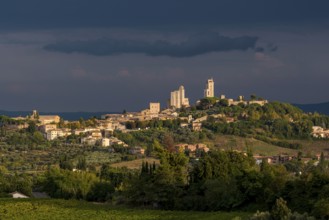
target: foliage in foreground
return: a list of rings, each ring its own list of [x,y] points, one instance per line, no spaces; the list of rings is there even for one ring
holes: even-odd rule
[[[307,213],[301,214],[297,212],[292,213],[290,209],[287,206],[286,201],[281,198],[280,198],[278,199],[277,199],[275,204],[272,208],[271,212],[265,211],[267,212],[261,212],[257,211],[250,219],[251,220],[315,220],[315,218],[311,216],[310,217]]]
[[[166,210],[224,211],[247,210],[253,212],[257,210],[270,210],[275,203],[276,199],[281,197],[287,202],[287,206],[294,212],[304,213],[306,212],[315,217],[324,217],[329,216],[329,203],[328,199],[329,191],[329,165],[322,155],[318,165],[306,164],[296,158],[285,165],[269,165],[265,159],[260,166],[256,165],[250,151],[247,155],[232,151],[212,151],[202,155],[199,159],[190,160],[182,153],[171,153],[165,150],[161,155],[161,165],[143,163],[141,172],[135,171],[129,172],[125,169],[112,168],[107,165],[102,166],[99,174],[83,171],[76,172],[60,169],[51,169],[46,173],[45,178],[41,185],[51,197],[70,199],[82,199],[90,201],[102,202],[106,201],[115,204],[123,204],[150,208],[155,207]]]
[[[115,207],[105,204],[94,204],[81,201],[71,200],[39,199],[29,200],[25,200],[2,199],[0,202],[0,219],[36,219],[34,220],[42,219],[77,219],[81,220],[86,219],[92,219],[131,220],[177,220],[183,219],[196,220],[201,220],[205,219],[210,220],[248,219],[250,213],[236,212],[213,212],[209,213],[199,212],[165,211],[124,208]]]

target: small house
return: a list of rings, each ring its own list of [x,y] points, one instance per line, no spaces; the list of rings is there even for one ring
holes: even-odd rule
[[[15,199],[18,198],[29,198],[29,197],[19,192],[15,191],[15,192],[9,194],[13,196],[11,197]]]

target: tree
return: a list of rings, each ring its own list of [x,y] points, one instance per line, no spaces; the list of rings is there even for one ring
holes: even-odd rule
[[[90,201],[105,202],[112,199],[113,193],[114,195],[115,190],[114,186],[109,182],[105,181],[101,182],[98,182],[93,185],[87,195],[87,200]]]
[[[222,99],[219,101],[219,105],[225,107],[229,106],[229,103],[227,99]]]
[[[32,134],[37,130],[37,126],[35,121],[29,121],[27,131]]]
[[[60,118],[60,120],[58,124],[58,127],[61,128],[65,127],[65,123],[63,118]],[[80,124],[79,123],[79,125],[80,125]],[[80,126],[79,127],[80,129]]]
[[[205,98],[201,99],[199,103],[198,104],[197,108],[203,110],[209,109],[215,104],[218,99],[214,97],[208,97],[210,98]]]
[[[230,210],[233,208],[237,207],[243,203],[245,199],[244,196],[238,187],[238,183],[236,181],[234,177],[230,177],[226,180],[222,180],[216,179],[214,180],[208,179],[202,187],[206,188],[205,189],[205,207],[207,207],[207,211],[214,210],[212,211],[219,210]]]
[[[34,132],[32,138],[33,136],[33,142],[37,144],[41,144],[45,142],[45,140],[41,132],[37,131]]]
[[[62,156],[59,162],[59,165],[61,169],[72,170],[74,167],[72,161],[68,159],[70,158],[67,157],[67,155],[63,155],[65,156]]]
[[[39,120],[40,116],[39,117],[39,112],[37,111],[35,111],[34,118],[35,119]]]
[[[166,133],[163,138],[163,143],[165,147],[169,152],[173,152],[175,151],[174,146],[174,140],[171,134],[167,133]]]
[[[79,157],[78,162],[76,167],[78,168],[76,169],[82,170],[86,170],[87,166],[86,158],[84,157]]]
[[[81,127],[85,127],[86,125],[86,124],[85,120],[81,117],[80,116],[79,122]]]
[[[5,137],[7,133],[7,131],[4,126],[5,125],[1,125],[0,128],[0,135],[1,137]]]
[[[73,172],[68,170],[54,169],[50,169],[46,174],[46,180],[44,184],[44,188],[47,193],[51,196],[56,198],[75,199],[86,199],[87,195],[91,192],[92,187],[100,181],[95,174],[82,171],[80,172]]]
[[[127,121],[125,124],[126,128],[129,129],[136,129],[137,125],[136,127],[136,122],[134,121]]]
[[[318,166],[321,171],[323,172],[326,168],[326,162],[324,157],[324,153],[322,151],[320,157],[320,158]]]
[[[272,218],[275,220],[289,220],[291,215],[291,211],[287,206],[286,204],[287,202],[281,198],[280,198],[276,200],[275,204],[272,209],[271,212]]]
[[[152,148],[152,150],[153,148],[155,152],[159,153],[163,153],[164,149],[163,148],[157,139],[153,139]]]
[[[324,219],[328,219],[329,217],[329,200],[327,199],[322,199],[318,201],[317,201],[314,206],[313,215],[319,218]]]

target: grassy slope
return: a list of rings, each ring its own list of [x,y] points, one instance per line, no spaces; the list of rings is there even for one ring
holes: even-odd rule
[[[127,161],[111,164],[112,167],[126,167],[130,169],[141,169],[142,164],[143,160],[144,162],[148,162],[149,164],[153,164],[154,161],[157,165],[158,164],[161,162],[157,159],[151,158],[145,158],[143,159],[139,159],[131,161]]]
[[[297,155],[298,151],[299,150],[296,150],[285,148],[280,147],[260,141],[255,139],[249,138],[245,138],[236,136],[224,135],[217,135],[214,141],[211,141],[207,143],[210,146],[220,149],[228,150],[231,149],[235,150],[246,151],[247,147],[247,146],[251,148],[254,154],[260,154],[268,156],[280,154],[285,153],[292,155]]]
[[[297,155],[299,151],[302,151],[304,155],[311,155],[313,156],[322,152],[326,155],[329,155],[329,140],[288,140],[291,142],[300,143],[302,146],[302,148],[298,150],[290,149],[277,146],[260,141],[255,139],[249,138],[245,138],[236,136],[224,135],[217,135],[215,140],[210,140],[205,142],[209,147],[214,148],[228,150],[232,149],[235,150],[246,151],[247,146],[251,148],[254,154],[258,154],[267,156],[271,156],[281,154]],[[158,164],[160,161],[152,158],[145,158],[132,161],[129,161],[112,164],[111,166],[116,167],[126,167],[130,169],[140,169],[141,167],[142,161],[148,161],[149,164],[153,164],[153,160]]]
[[[249,213],[237,212],[194,212],[190,211],[186,212],[178,211],[165,211],[140,209],[120,208],[102,204],[95,204],[79,201],[73,201],[49,199],[27,199],[29,200],[21,199],[0,199],[0,219],[36,219],[34,220],[42,219],[77,219],[81,220],[86,219],[100,219],[123,220],[177,220],[183,219],[196,220],[201,220],[205,219],[210,220],[229,220],[237,217],[241,217],[241,219],[248,219]]]
[[[329,155],[329,140],[308,140],[304,141],[298,140],[300,141],[294,141],[301,144],[302,144],[302,152],[307,155],[307,154],[312,155],[324,153],[324,155]]]
[[[279,147],[274,145],[250,138],[245,138],[236,136],[222,135],[217,135],[215,140],[207,143],[210,146],[214,146],[220,149],[233,149],[245,151],[248,145],[252,149],[254,154],[260,154],[269,156],[274,155],[286,153],[290,155],[297,155],[298,151],[302,151],[306,155],[312,155],[319,154],[323,151],[325,155],[329,154],[329,140],[289,140],[289,142],[300,143],[302,146],[302,148],[298,150],[291,149]]]

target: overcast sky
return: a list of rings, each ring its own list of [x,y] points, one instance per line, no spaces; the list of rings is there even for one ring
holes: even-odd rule
[[[119,0],[2,0],[0,10],[0,109],[7,110],[76,111],[133,111],[147,108],[149,101],[159,101],[164,108],[171,91],[177,89],[181,84],[185,86],[187,96],[192,103],[202,97],[206,80],[210,77],[214,78],[216,95],[224,94],[235,99],[239,95],[256,94],[268,99],[296,103],[315,103],[329,101],[329,1],[325,0],[267,0],[178,0]]]

